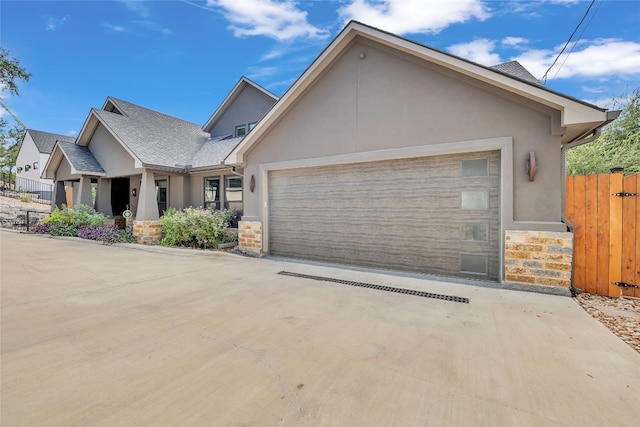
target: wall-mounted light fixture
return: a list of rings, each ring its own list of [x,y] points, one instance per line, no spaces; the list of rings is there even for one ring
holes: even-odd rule
[[[359,54],[359,58],[362,60],[366,59],[367,54],[365,53],[367,52],[362,52]]]
[[[33,163],[33,169],[36,170],[38,169],[39,165],[39,164],[37,161]]]
[[[530,151],[528,155],[527,161],[526,164],[526,173],[528,174],[530,183],[531,182],[533,182],[535,178],[537,165],[536,162],[536,158],[535,153],[534,151]]]
[[[253,192],[254,192],[256,181],[255,182],[255,177],[253,174],[250,179],[249,186],[250,191]]]
[[[131,196],[133,197],[137,197],[137,189],[135,188],[133,188],[131,192]]]

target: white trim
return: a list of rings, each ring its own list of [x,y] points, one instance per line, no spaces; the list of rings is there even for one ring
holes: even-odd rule
[[[258,175],[260,184],[258,206],[258,219],[262,222],[263,232],[263,253],[269,253],[269,185],[268,180],[270,171],[316,167],[390,160],[441,155],[457,154],[495,150],[500,150],[500,166],[499,251],[499,269],[498,280],[503,283],[504,278],[504,242],[505,230],[512,229],[514,225],[513,216],[513,137],[496,137],[496,138],[446,143],[384,150],[380,150],[323,157],[275,162],[260,164],[258,168]],[[505,195],[512,195],[506,199]]]

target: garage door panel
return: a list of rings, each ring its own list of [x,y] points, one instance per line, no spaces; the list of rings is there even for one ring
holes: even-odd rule
[[[470,275],[461,271],[462,265],[480,265],[485,257],[489,263],[487,278],[498,278],[499,188],[499,152],[485,152],[460,155],[442,156],[276,171],[269,172],[269,250],[271,254],[317,260],[452,275]],[[476,177],[461,177],[461,160],[468,159],[488,158],[488,176]],[[470,195],[486,201],[486,209],[462,210],[463,191],[483,193]],[[478,224],[474,235],[487,241],[465,241],[464,226],[469,223]]]

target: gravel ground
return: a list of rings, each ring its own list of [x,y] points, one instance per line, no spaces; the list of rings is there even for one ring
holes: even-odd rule
[[[581,294],[574,298],[589,314],[599,321],[634,349],[640,353],[640,299],[623,297],[619,298],[614,298],[588,294]]]

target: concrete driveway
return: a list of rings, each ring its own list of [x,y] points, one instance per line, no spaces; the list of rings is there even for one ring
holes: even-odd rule
[[[1,422],[3,426],[130,426],[293,425],[297,426],[524,425],[635,426],[640,412],[640,355],[593,319],[570,298],[479,287],[288,262],[186,250],[135,249],[1,231]],[[469,304],[392,293],[275,274],[281,270],[466,297]]]

